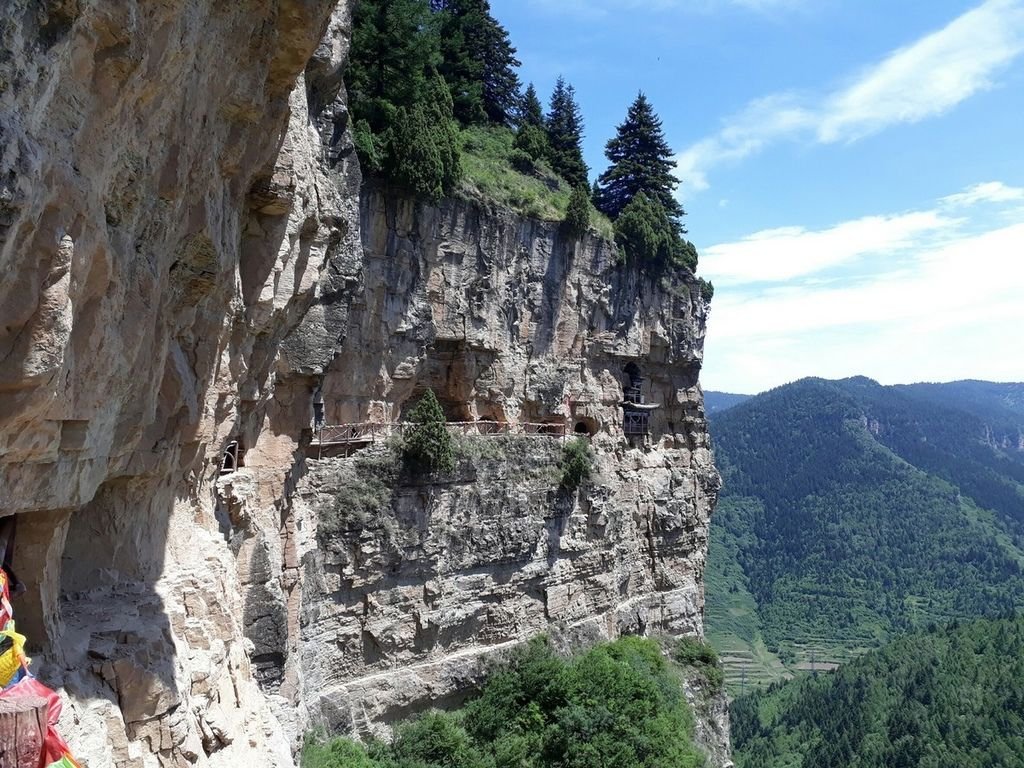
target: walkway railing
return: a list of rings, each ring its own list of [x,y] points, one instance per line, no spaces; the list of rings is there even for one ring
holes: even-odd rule
[[[410,422],[360,422],[336,425],[323,425],[315,432],[314,443],[322,451],[326,447],[342,446],[348,448],[358,448],[394,436],[401,436],[415,425]],[[464,422],[446,422],[446,427],[450,433],[465,435],[486,436],[516,435],[554,437],[562,438],[567,436],[566,423],[502,422],[486,420]]]

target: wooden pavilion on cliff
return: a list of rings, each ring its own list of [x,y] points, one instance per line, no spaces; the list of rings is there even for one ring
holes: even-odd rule
[[[641,376],[639,368],[636,364],[631,362],[624,368],[624,372],[629,376],[629,382],[623,386],[624,398],[621,404],[623,411],[623,432],[628,437],[645,437],[650,434],[649,418],[651,412],[659,407],[659,405],[646,403],[643,391],[643,383],[646,379]]]

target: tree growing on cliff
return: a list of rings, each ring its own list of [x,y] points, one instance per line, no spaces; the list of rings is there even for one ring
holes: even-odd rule
[[[412,425],[406,432],[403,439],[403,453],[408,463],[415,469],[428,472],[435,471],[451,472],[455,467],[455,458],[452,438],[447,429],[444,413],[432,389],[428,389],[408,414],[408,420]]]
[[[560,76],[557,80],[551,98],[548,114],[545,123],[550,147],[548,159],[553,169],[574,188],[588,183],[588,169],[583,159],[581,146],[583,126],[582,114],[576,102],[574,89]]]
[[[408,108],[424,100],[428,86],[428,74],[440,61],[439,39],[431,19],[429,6],[422,0],[360,0],[355,9],[350,55],[346,78],[351,107],[356,124],[364,120],[369,131],[378,136],[383,134],[394,120],[399,106]]]
[[[393,183],[412,195],[433,201],[439,200],[454,189],[461,175],[460,144],[458,130],[452,116],[452,100],[445,82],[435,74],[426,93],[426,98],[409,108],[400,107],[392,125],[386,135],[384,169]]]
[[[642,91],[630,106],[625,121],[618,126],[616,135],[607,143],[605,153],[611,165],[598,179],[597,205],[600,210],[615,220],[641,191],[651,200],[657,200],[668,216],[677,222],[685,213],[673,194],[679,183],[673,174],[675,164],[672,158],[672,152],[664,136],[662,124]]]
[[[594,456],[588,441],[583,438],[577,438],[566,444],[563,450],[563,455],[559,463],[560,474],[560,487],[570,491],[574,491],[590,478],[594,470]]]
[[[573,191],[570,197],[564,221],[564,225],[569,236],[574,239],[580,239],[588,231],[590,224],[590,211],[591,207],[589,189],[585,186],[578,186]]]
[[[528,85],[523,95],[520,106],[519,121],[520,128],[527,125],[543,128],[544,123],[543,108],[532,81]]]
[[[431,0],[431,8],[437,15],[439,22],[441,61],[438,69],[447,82],[453,96],[455,117],[464,125],[491,123],[499,125],[512,125],[519,107],[519,79],[515,71],[520,65],[506,29],[492,16],[488,0]]]
[[[436,201],[453,190],[460,177],[460,145],[451,95],[435,67],[441,62],[439,39],[427,0],[362,0],[357,9],[353,24],[352,49],[347,77],[354,120],[354,141],[362,166],[368,175],[381,174],[397,187],[414,196]]]
[[[682,266],[694,272],[697,265],[697,254],[693,245],[681,237],[678,225],[670,216],[657,198],[650,198],[642,190],[629,203],[614,222],[616,241],[630,259],[641,266],[648,265],[656,267],[667,266]]]

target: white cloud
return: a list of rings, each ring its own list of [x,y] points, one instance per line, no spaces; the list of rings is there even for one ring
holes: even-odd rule
[[[902,250],[916,246],[923,236],[947,230],[957,222],[935,211],[924,211],[885,216],[872,216],[841,223],[828,229],[813,231],[800,227],[785,227],[757,232],[737,242],[715,245],[705,249],[701,257],[702,271],[720,284],[786,280],[819,272],[840,265],[867,254]]]
[[[708,188],[707,172],[716,165],[739,161],[772,143],[788,138],[807,139],[820,143],[851,142],[897,124],[912,123],[943,114],[976,93],[994,86],[994,77],[1024,51],[1024,2],[1020,0],[989,0],[953,20],[947,26],[889,54],[884,60],[865,69],[846,86],[817,98],[788,93],[773,94],[753,101],[718,133],[697,142],[677,156],[678,174],[690,192]]]
[[[940,201],[943,205],[955,207],[972,205],[985,202],[999,203],[1003,202],[1024,201],[1024,188],[1008,186],[1001,182],[986,182],[973,185],[962,192],[944,197]]]
[[[939,200],[934,210],[864,218],[818,231],[795,228],[758,233],[735,243],[712,247],[720,260],[702,258],[702,273],[716,282],[702,380],[707,388],[754,392],[805,376],[840,377],[864,373],[887,383],[972,377],[1002,380],[1024,380],[1024,301],[1024,259],[1020,248],[1024,238],[1024,214],[1007,224],[999,218],[1002,204],[1018,200],[1006,191],[1014,189],[992,181]],[[794,251],[805,255],[773,270],[752,261],[755,252],[766,265]],[[955,217],[941,211],[956,203],[963,207]],[[865,242],[843,246],[847,235]],[[744,279],[738,267],[741,263],[752,270]],[[721,261],[731,254],[736,262]]]

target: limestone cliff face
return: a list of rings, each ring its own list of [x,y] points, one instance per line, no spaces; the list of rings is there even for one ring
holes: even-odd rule
[[[631,633],[701,634],[707,527],[718,481],[711,459],[699,385],[706,308],[695,280],[687,275],[649,277],[621,263],[609,243],[589,237],[581,243],[562,237],[557,225],[533,221],[468,202],[451,201],[436,207],[410,205],[367,190],[362,205],[363,264],[360,291],[352,299],[338,354],[323,376],[327,422],[396,421],[428,386],[437,393],[451,421],[531,422],[590,435],[599,468],[594,482],[573,495],[559,490],[556,468],[564,442],[554,436],[468,437],[467,456],[454,474],[434,484],[398,477],[394,498],[371,516],[357,513],[359,475],[383,472],[388,452],[310,462],[294,507],[303,532],[301,641],[304,699],[332,728],[369,730],[432,704],[457,702],[480,678],[493,654],[542,631],[554,632],[571,644]],[[633,366],[646,378],[642,393],[654,405],[649,438],[623,435],[623,387]],[[316,528],[322,520],[341,517],[326,533]]]
[[[33,641],[39,674],[69,698],[62,728],[88,766],[222,765],[292,765],[291,744],[254,680],[241,587],[252,574],[251,564],[230,548],[214,485],[224,445],[233,437],[254,446],[275,440],[274,418],[288,406],[279,346],[332,282],[326,267],[338,251],[358,252],[358,224],[345,155],[343,102],[335,109],[347,36],[348,8],[326,0],[182,0],[154,3],[110,3],[85,0],[8,0],[0,17],[0,369],[0,514],[19,514],[17,566],[30,591],[15,603],[19,624]],[[272,509],[294,464],[289,448],[276,446],[265,504]]]
[[[567,242],[556,227],[464,201],[418,207],[361,187],[350,139],[342,78],[351,3],[328,0],[194,0],[124,5],[82,0],[9,0],[0,21],[0,417],[0,515],[19,514],[17,565],[30,590],[14,607],[34,645],[39,674],[68,700],[61,728],[88,766],[294,765],[293,750],[311,722],[373,730],[404,713],[463,697],[495,652],[540,630],[577,642],[630,631],[701,633],[707,522],[716,489],[698,384],[706,308],[691,278],[652,279],[617,264],[607,242]],[[328,422],[395,421],[427,386],[439,393],[450,419],[550,423],[592,432],[600,471],[592,486],[576,495],[559,492],[551,470],[562,444],[552,437],[468,440],[472,457],[441,485],[396,478],[392,500],[375,516],[354,517],[345,506],[345,482],[382,454],[375,448],[350,459],[309,460],[311,394],[321,386]],[[621,431],[624,368],[637,365],[654,410],[649,441],[628,440]],[[239,445],[242,467],[222,475],[222,453]],[[321,529],[326,509],[343,523]]]

